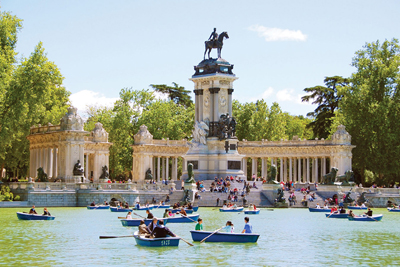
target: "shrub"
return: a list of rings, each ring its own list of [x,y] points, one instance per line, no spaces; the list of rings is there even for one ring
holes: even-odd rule
[[[20,196],[18,195],[17,194],[14,198],[14,201],[19,201],[20,200]]]

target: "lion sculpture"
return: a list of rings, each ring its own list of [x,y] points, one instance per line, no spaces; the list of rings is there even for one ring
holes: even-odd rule
[[[334,167],[332,167],[331,170],[331,172],[323,176],[322,183],[323,184],[329,185],[333,185],[336,179],[337,174],[338,170],[338,168]]]
[[[336,177],[336,182],[342,182],[342,185],[350,185],[350,182],[354,182],[354,174],[352,170],[347,170],[349,171],[346,171],[344,175],[341,175]]]
[[[48,181],[48,176],[44,171],[42,167],[40,167],[37,169],[37,173],[38,181],[41,182],[48,182],[49,180]]]

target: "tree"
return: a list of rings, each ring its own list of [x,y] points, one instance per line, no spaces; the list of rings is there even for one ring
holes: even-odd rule
[[[57,67],[53,62],[49,61],[44,50],[42,43],[38,44],[29,58],[22,58],[21,62],[17,62],[15,49],[17,38],[17,33],[21,26],[21,20],[5,12],[0,15],[0,42],[1,40],[0,62],[1,69],[0,80],[0,168],[6,167],[8,169],[14,170],[14,176],[18,176],[18,172],[21,171],[23,176],[26,172],[29,164],[29,143],[26,138],[32,125],[50,123],[57,124],[62,116],[67,111],[69,93],[62,85],[63,77]]]
[[[340,89],[339,92],[343,97],[340,103],[340,111],[343,117],[343,121],[348,131],[352,137],[352,143],[357,146],[353,151],[353,167],[356,168],[361,175],[363,181],[365,170],[369,170],[378,175],[380,184],[399,177],[400,162],[396,160],[400,154],[400,139],[399,135],[400,127],[400,94],[399,90],[400,78],[400,48],[397,38],[391,41],[384,41],[382,44],[378,41],[371,43],[367,43],[362,50],[357,51],[356,55],[353,59],[352,64],[358,70],[350,77],[350,84]]]
[[[189,90],[185,90],[185,88],[181,86],[180,87],[177,83],[173,82],[173,87],[165,85],[166,84],[156,85],[152,84],[150,85],[155,91],[168,95],[169,99],[173,101],[175,104],[182,105],[186,107],[187,107],[193,104],[193,103],[189,94],[190,92]]]
[[[327,77],[323,80],[326,86],[317,86],[303,89],[304,91],[312,94],[301,97],[303,102],[308,102],[313,101],[312,104],[317,104],[318,106],[314,111],[307,114],[307,116],[311,116],[315,119],[307,125],[312,129],[315,137],[320,138],[327,138],[331,129],[332,119],[335,115],[335,110],[337,110],[341,99],[342,95],[338,94],[338,87],[345,86],[349,83],[349,80],[340,76],[335,76],[331,77]]]

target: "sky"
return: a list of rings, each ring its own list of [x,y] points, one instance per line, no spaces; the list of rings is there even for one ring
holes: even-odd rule
[[[23,27],[18,36],[17,51],[20,57],[28,57],[38,43],[42,41],[49,60],[55,62],[65,78],[64,85],[71,93],[70,101],[82,112],[87,105],[112,106],[122,88],[150,89],[149,84],[171,84],[175,82],[189,90],[195,89],[189,78],[195,73],[193,67],[203,60],[204,44],[215,26],[218,32],[227,31],[230,38],[225,41],[221,57],[235,65],[233,71],[239,79],[234,82],[233,98],[243,103],[263,99],[270,105],[277,101],[283,110],[293,115],[305,115],[317,106],[301,102],[304,88],[322,85],[325,77],[338,75],[348,78],[355,70],[351,63],[356,51],[361,49],[368,42],[391,40],[400,36],[400,1],[337,0],[333,1],[270,1],[266,0],[242,1],[236,0],[222,1],[158,0],[134,1],[70,0],[66,1],[34,0],[4,0],[0,2],[1,10],[10,12],[23,20]],[[211,57],[217,57],[214,49]]]

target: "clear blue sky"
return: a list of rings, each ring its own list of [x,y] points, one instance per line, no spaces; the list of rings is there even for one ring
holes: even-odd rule
[[[215,26],[218,32],[227,31],[230,37],[224,44],[222,57],[235,65],[234,72],[239,78],[234,85],[234,98],[244,102],[264,98],[269,105],[276,100],[284,110],[294,115],[304,115],[316,107],[299,103],[304,88],[323,84],[324,77],[338,75],[348,77],[356,70],[350,65],[355,52],[363,47],[365,43],[399,37],[400,26],[400,1],[320,1],[234,1],[187,1],[182,0],[166,1],[102,1],[96,0],[66,1],[2,0],[1,11],[8,11],[24,20],[22,30],[19,35],[17,50],[21,56],[29,56],[38,42],[42,41],[50,59],[56,63],[65,77],[64,85],[72,94],[72,103],[82,109],[88,104],[106,104],[116,99],[121,88],[130,87],[137,89],[149,88],[149,84],[170,84],[174,81],[192,91],[194,85],[189,79],[194,72],[193,67],[203,59],[204,43]]]

